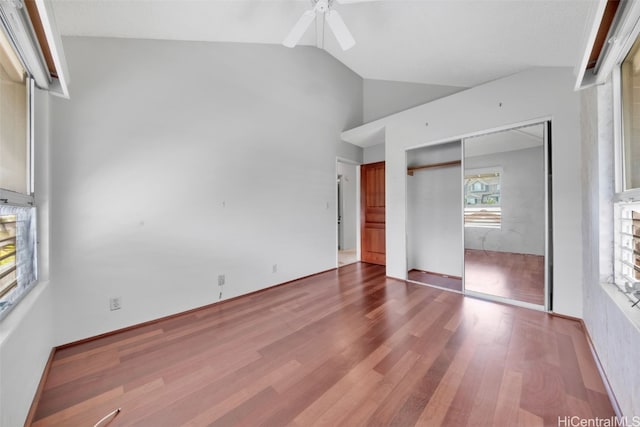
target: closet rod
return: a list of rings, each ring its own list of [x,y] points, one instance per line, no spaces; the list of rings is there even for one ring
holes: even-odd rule
[[[447,162],[437,163],[427,165],[417,166],[408,167],[407,172],[409,176],[413,176],[414,172],[414,171],[418,170],[434,168],[452,166],[461,164],[461,160],[457,160],[455,161],[451,161]]]

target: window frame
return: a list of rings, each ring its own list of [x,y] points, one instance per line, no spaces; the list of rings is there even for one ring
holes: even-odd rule
[[[27,106],[26,110],[27,116],[27,138],[25,142],[27,146],[26,184],[27,192],[26,194],[4,189],[0,187],[0,203],[4,203],[10,205],[22,207],[35,207],[35,173],[34,169],[35,163],[34,119],[35,108],[34,101],[34,97],[35,87],[34,80],[31,76],[26,76],[27,82]]]
[[[625,225],[628,221],[621,213],[626,209],[640,208],[640,187],[628,189],[626,187],[626,174],[624,128],[624,113],[622,75],[622,66],[637,39],[640,38],[640,23],[635,26],[623,43],[617,41],[618,47],[616,64],[611,73],[613,126],[614,156],[614,193],[612,202],[613,214],[613,235],[614,239],[613,260],[613,273],[612,282],[626,297],[630,301],[631,305],[640,309],[640,294],[635,294],[629,286],[629,282],[623,273],[625,269],[624,265],[628,265],[624,258]]]
[[[640,4],[631,3],[629,7],[620,11],[623,15],[620,19],[620,24],[614,30],[609,39],[611,46],[606,59],[615,64],[611,70],[613,100],[612,111],[613,109],[614,153],[615,191],[614,202],[635,201],[640,201],[640,188],[625,190],[624,137],[623,123],[622,74],[622,64],[640,35],[640,22],[633,17],[640,16]],[[599,71],[604,71],[604,75],[609,67],[604,67]]]
[[[1,299],[7,303],[0,311],[0,323],[4,320],[39,283],[38,252],[38,213],[35,193],[35,90],[36,86],[53,94],[58,94],[64,97],[69,97],[63,74],[57,80],[57,89],[44,83],[41,73],[33,69],[43,66],[37,55],[39,46],[29,35],[30,18],[26,18],[23,10],[10,3],[0,6],[0,29],[5,35],[15,54],[23,66],[25,74],[25,84],[27,93],[25,113],[26,138],[24,142],[26,146],[25,173],[25,193],[0,188],[0,205],[20,213],[21,208],[27,208],[31,211],[20,215],[29,221],[24,223],[20,236],[16,231],[16,266],[18,273],[18,294],[11,290]],[[62,51],[56,40],[54,40],[55,60],[63,59],[62,66],[66,67]],[[51,31],[51,23],[47,21],[49,15],[45,13],[39,17],[44,20],[45,30]],[[15,19],[7,21],[9,15]],[[18,253],[22,253],[22,258],[18,259]],[[41,82],[37,85],[38,76]],[[60,65],[56,63],[56,69]]]
[[[27,138],[25,142],[27,150],[26,168],[27,194],[17,192],[0,188],[0,204],[18,208],[34,208],[33,219],[35,224],[31,238],[34,243],[33,248],[33,280],[22,287],[22,292],[4,309],[0,309],[0,322],[8,316],[17,305],[35,288],[38,283],[38,234],[37,219],[38,215],[35,197],[35,173],[34,169],[35,159],[35,121],[34,117],[35,113],[35,83],[33,77],[26,75],[27,99],[27,106],[26,110],[27,118],[26,122],[27,128]]]

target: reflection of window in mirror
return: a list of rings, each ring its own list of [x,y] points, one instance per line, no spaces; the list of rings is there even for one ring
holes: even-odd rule
[[[501,228],[501,197],[500,193],[502,170],[497,168],[473,169],[469,169],[465,171],[464,187],[464,198],[465,202],[464,215],[464,227],[494,228]]]

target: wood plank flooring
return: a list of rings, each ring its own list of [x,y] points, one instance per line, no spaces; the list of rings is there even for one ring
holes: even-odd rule
[[[413,269],[408,272],[407,280],[410,280],[425,284],[431,285],[462,292],[462,279],[458,277],[454,277],[438,274],[417,269]]]
[[[385,278],[385,267],[356,263],[336,270],[152,324],[57,351],[36,410],[33,426],[91,426],[112,410],[123,408],[108,426],[340,426],[439,426],[557,426],[559,416],[610,417],[614,414],[595,365],[580,323],[530,310],[468,298],[455,293]]]
[[[465,289],[539,305],[544,305],[544,256],[480,250],[465,249]]]

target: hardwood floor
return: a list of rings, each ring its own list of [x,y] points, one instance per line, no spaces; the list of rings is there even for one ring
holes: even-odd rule
[[[459,277],[455,277],[438,274],[417,269],[413,269],[408,272],[408,280],[410,280],[425,284],[431,285],[462,292],[462,279]]]
[[[544,305],[544,257],[542,256],[512,253],[465,249],[465,289],[540,305]]]
[[[122,408],[108,426],[286,426],[336,425],[456,426],[558,426],[558,416],[609,417],[614,415],[580,323],[530,310],[468,298],[454,293],[386,278],[383,266],[357,263],[293,283],[57,351],[34,417],[34,426],[91,426],[111,411]]]

